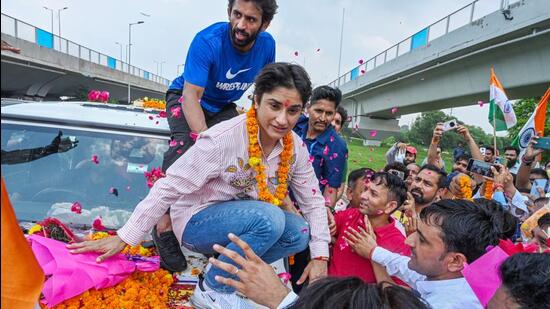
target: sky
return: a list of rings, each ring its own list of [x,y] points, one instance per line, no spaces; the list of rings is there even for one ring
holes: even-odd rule
[[[144,24],[132,26],[132,47],[131,64],[156,74],[162,62],[162,76],[169,79],[175,78],[185,59],[188,47],[195,34],[212,23],[227,20],[227,2],[223,0],[158,0],[152,1],[136,0],[132,1],[126,0],[109,1],[105,0],[84,1],[72,0],[3,0],[1,9],[3,13],[49,31],[51,27],[51,12],[43,6],[54,9],[54,33],[58,35],[58,22],[57,9],[69,7],[61,13],[61,36],[120,60],[121,54],[120,44],[128,44],[128,23],[144,20]],[[368,59],[432,23],[468,4],[474,0],[397,0],[392,1],[372,0],[278,0],[279,9],[268,29],[277,42],[276,61],[295,62],[305,66],[315,85],[327,84],[337,78],[338,72],[342,10],[345,9],[344,32],[342,47],[341,73],[347,72],[358,64],[359,59]],[[452,114],[467,124],[478,125],[488,132],[493,132],[487,120],[488,104],[481,107],[477,105],[452,109]],[[400,125],[410,125],[417,114],[401,116]],[[496,2],[501,0],[482,0]],[[293,54],[298,51],[298,58]],[[448,114],[451,110],[443,110]],[[125,51],[122,55],[125,61]]]

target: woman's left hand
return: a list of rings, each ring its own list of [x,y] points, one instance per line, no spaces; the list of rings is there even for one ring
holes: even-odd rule
[[[112,256],[122,251],[127,244],[117,235],[116,236],[108,237],[102,239],[89,241],[80,242],[67,245],[67,248],[70,249],[70,253],[76,254],[80,253],[89,252],[93,252],[104,253],[95,259],[99,263]]]
[[[321,260],[311,260],[306,267],[302,275],[296,283],[300,285],[304,283],[308,278],[310,283],[327,276],[327,266],[328,262]]]

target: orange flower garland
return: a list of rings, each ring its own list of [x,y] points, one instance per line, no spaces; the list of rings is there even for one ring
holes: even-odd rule
[[[106,288],[99,290],[92,289],[65,301],[58,305],[53,307],[55,309],[90,308],[168,308],[169,287],[173,284],[174,280],[173,276],[168,272],[162,269],[152,272],[146,272],[136,271],[132,275],[113,287]],[[149,256],[154,255],[154,249],[149,249],[139,246],[125,246],[123,253],[134,255]],[[92,234],[90,238],[95,240],[112,236],[105,232],[98,232]],[[43,304],[41,308],[46,308]]]
[[[287,193],[288,183],[287,185],[288,174],[290,170],[290,163],[293,153],[293,143],[292,132],[288,132],[283,138],[283,150],[280,156],[280,160],[277,173],[278,179],[278,185],[274,195],[270,192],[267,183],[267,176],[265,171],[265,167],[262,163],[263,154],[258,142],[258,136],[259,128],[256,117],[256,110],[252,107],[247,113],[247,122],[246,122],[249,139],[249,164],[256,172],[256,178],[258,189],[258,194],[259,200],[271,203],[277,206],[280,206]]]
[[[484,198],[487,199],[492,199],[494,188],[493,183],[494,185],[493,181],[489,180],[485,182],[484,189]]]
[[[458,179],[458,183],[460,188],[460,191],[458,195],[457,194],[455,198],[462,199],[472,200],[472,190],[471,181],[469,177],[465,175],[460,175]]]
[[[169,289],[173,282],[173,277],[166,271],[161,269],[151,273],[145,272],[135,272],[129,277],[115,286],[99,290],[92,289],[65,301],[59,305],[52,307],[55,309],[90,308],[137,308],[167,308]]]
[[[166,104],[164,100],[154,99],[150,99],[146,97],[144,100],[143,104],[143,108],[151,108],[155,109],[164,110],[166,109]]]

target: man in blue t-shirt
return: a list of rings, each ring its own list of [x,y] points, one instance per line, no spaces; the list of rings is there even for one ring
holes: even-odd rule
[[[228,0],[228,22],[216,23],[199,32],[194,38],[190,46],[185,63],[184,73],[173,81],[166,94],[166,109],[171,135],[171,146],[164,155],[162,168],[164,172],[183,154],[193,145],[197,134],[218,123],[238,115],[235,103],[252,84],[256,75],[267,64],[275,62],[275,41],[269,33],[265,32],[277,10],[276,0]],[[168,212],[159,221],[153,232],[153,239],[161,257],[161,264],[163,268],[174,272],[186,269],[186,262],[172,229]]]
[[[344,172],[348,155],[348,150],[345,142],[336,131],[331,124],[341,100],[342,95],[339,89],[326,86],[321,86],[314,89],[310,100],[310,104],[307,109],[309,117],[301,116],[293,130],[302,138],[304,147],[308,148],[310,155],[310,159],[319,182],[319,187],[323,194],[326,200],[326,206],[332,210],[336,203],[338,190],[342,183],[345,176]],[[309,249],[306,250],[295,255],[294,262],[290,269],[292,283],[294,291],[300,292],[302,285],[296,283],[309,261]]]

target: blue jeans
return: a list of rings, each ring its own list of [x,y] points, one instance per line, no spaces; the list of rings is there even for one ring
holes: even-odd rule
[[[212,248],[215,243],[244,255],[242,250],[228,239],[228,233],[233,233],[249,244],[253,251],[267,263],[271,263],[281,258],[303,251],[308,245],[310,237],[310,230],[308,224],[302,217],[286,212],[271,204],[254,200],[240,200],[217,203],[208,207],[194,215],[187,224],[183,234],[183,245],[190,250],[206,254],[216,253]],[[235,292],[233,288],[217,282],[214,278],[218,275],[239,280],[235,276],[213,266],[207,273],[205,277],[207,285],[218,292],[227,293]],[[220,255],[219,260],[240,267],[227,257]]]

